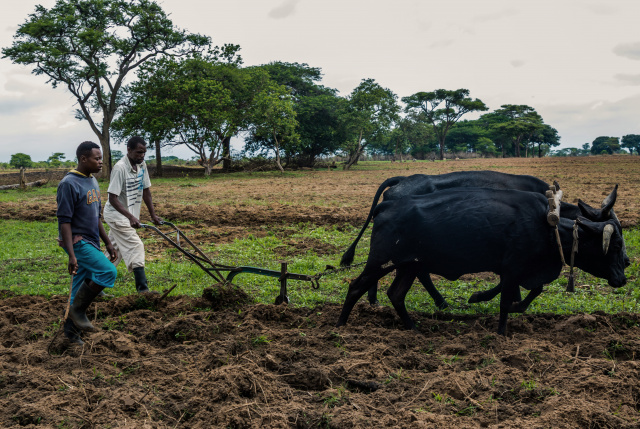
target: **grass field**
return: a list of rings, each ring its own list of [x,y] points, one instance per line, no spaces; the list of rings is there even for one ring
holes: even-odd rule
[[[467,305],[471,292],[495,285],[496,276],[489,273],[467,275],[454,282],[433,278],[451,307],[439,312],[419,284],[414,285],[406,300],[417,330],[406,330],[385,295],[394,274],[381,279],[380,307],[358,302],[347,325],[335,327],[349,282],[359,274],[362,266],[322,277],[318,291],[305,282],[289,280],[290,305],[271,305],[279,292],[278,278],[241,274],[234,279],[235,286],[220,285],[150,230],[139,230],[146,246],[149,283],[157,291],[177,286],[166,299],[135,294],[132,275],[120,266],[113,299],[97,300],[87,312],[98,331],[82,333],[84,347],[71,344],[61,332],[69,285],[66,254],[57,246],[55,183],[25,191],[0,191],[0,427],[141,427],[174,428],[211,427],[400,427],[637,428],[640,421],[640,327],[638,273],[640,255],[640,157],[584,157],[580,158],[494,159],[404,163],[363,163],[351,171],[310,171],[199,175],[152,179],[156,213],[175,224],[217,263],[279,270],[281,260],[288,263],[290,273],[315,274],[336,265],[364,222],[379,184],[391,176],[485,169],[536,176],[548,182],[559,180],[567,202],[576,203],[579,198],[596,207],[619,184],[616,212],[621,221],[631,265],[626,271],[628,285],[614,290],[604,281],[578,271],[575,294],[565,292],[567,269],[535,299],[525,314],[510,314],[506,336],[496,334],[498,301]],[[366,260],[370,238],[367,233],[356,250],[355,263]]]
[[[289,262],[289,272],[305,274],[321,273],[327,265],[338,266],[341,255],[357,234],[360,217],[364,218],[372,191],[361,189],[359,198],[344,199],[342,193],[353,194],[353,183],[364,185],[363,177],[374,177],[373,186],[383,177],[408,173],[407,168],[416,169],[415,164],[368,163],[361,166],[353,173],[333,172],[333,178],[339,176],[332,199],[317,179],[322,172],[292,172],[282,176],[274,172],[157,179],[153,181],[154,197],[160,214],[168,217],[191,238],[194,233],[200,247],[218,263],[237,266],[245,265],[278,270],[280,261]],[[3,238],[0,253],[1,274],[0,287],[21,294],[51,295],[68,293],[69,276],[66,272],[66,254],[57,246],[55,217],[50,215],[39,221],[24,220],[16,219],[0,219],[0,234]],[[618,290],[611,289],[604,281],[578,271],[576,294],[564,293],[568,268],[558,280],[549,285],[528,311],[557,313],[637,311],[640,294],[637,277],[640,247],[640,230],[633,225],[623,230],[632,264],[627,270],[629,285]],[[152,288],[161,291],[177,284],[174,294],[198,295],[214,281],[203,271],[150,231],[143,231],[148,254],[147,273]],[[292,305],[312,307],[326,303],[341,303],[349,283],[359,272],[359,267],[322,277],[319,290],[311,289],[309,282],[289,281],[289,295]],[[456,313],[498,313],[498,300],[483,304],[467,305],[466,301],[472,292],[492,287],[495,277],[483,275],[453,282],[436,279],[435,284],[452,306],[448,311]],[[51,213],[51,205],[55,206],[55,185],[24,191],[0,191],[0,203],[12,204]],[[243,274],[234,279],[257,303],[272,303],[279,292],[279,284],[276,278]],[[347,206],[359,214],[352,222],[314,222],[312,218],[305,222],[290,221],[290,212]],[[432,300],[417,283],[407,297],[408,310],[435,311]],[[215,229],[205,218],[198,220],[198,210],[234,207],[236,215],[225,213],[229,225]],[[121,263],[113,295],[118,296],[134,293],[133,277]],[[502,160],[476,160],[476,165],[466,165],[467,169],[492,168],[510,172],[523,163],[511,165]],[[274,213],[269,222],[248,222],[236,212],[243,209]],[[367,260],[368,233],[359,246],[355,263]],[[383,305],[389,305],[385,291],[393,278],[382,279],[379,299]],[[279,186],[270,197],[264,186],[275,181],[286,181],[286,193]],[[184,211],[184,207],[197,207],[194,215],[184,220],[174,213]],[[287,208],[280,223],[274,206]],[[446,163],[428,163],[425,167],[443,169]],[[565,171],[564,183],[569,183],[570,172]],[[107,182],[101,182],[102,192],[106,195]],[[611,171],[622,168],[617,164],[610,164]],[[216,189],[215,196],[211,196],[211,188]]]

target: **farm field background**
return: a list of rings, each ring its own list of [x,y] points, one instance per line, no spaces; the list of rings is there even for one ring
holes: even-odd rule
[[[112,299],[97,303],[95,312],[101,331],[90,336],[84,349],[68,347],[57,332],[68,292],[65,254],[55,244],[55,184],[38,189],[0,192],[0,267],[0,426],[29,425],[60,427],[359,427],[367,425],[414,427],[637,427],[640,416],[640,374],[636,356],[640,351],[637,275],[640,243],[640,162],[637,156],[565,158],[451,160],[444,162],[362,163],[354,171],[330,170],[221,174],[203,178],[198,170],[180,177],[152,179],[156,213],[174,223],[218,263],[279,269],[279,261],[287,261],[291,272],[313,274],[339,264],[341,254],[355,237],[367,214],[378,185],[389,176],[438,173],[467,170],[493,170],[559,181],[566,201],[576,204],[579,198],[595,207],[619,183],[616,213],[623,224],[631,266],[627,269],[628,285],[615,291],[603,281],[580,272],[575,295],[564,292],[565,273],[536,299],[527,313],[510,318],[507,338],[496,336],[498,302],[466,305],[472,291],[489,288],[497,279],[491,274],[469,275],[456,282],[434,280],[452,308],[437,312],[429,296],[415,284],[406,304],[418,323],[420,334],[404,331],[384,292],[392,279],[381,281],[380,308],[358,303],[346,328],[333,328],[349,281],[359,274],[358,268],[323,277],[318,291],[301,282],[289,281],[290,306],[272,305],[279,290],[278,279],[241,274],[233,287],[222,287],[148,230],[143,232],[148,254],[148,275],[152,289],[176,288],[165,301],[133,295],[133,277],[121,266]],[[356,262],[364,261],[368,252],[368,234],[358,247]]]

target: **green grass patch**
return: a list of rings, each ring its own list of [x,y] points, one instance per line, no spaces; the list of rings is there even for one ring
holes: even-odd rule
[[[266,234],[247,235],[230,243],[211,243],[202,245],[201,249],[217,263],[234,266],[250,266],[280,271],[280,262],[288,262],[288,272],[311,275],[323,272],[327,265],[338,267],[342,253],[357,235],[358,227],[319,227],[309,224],[292,225],[262,227]],[[57,224],[53,222],[37,222],[1,220],[0,233],[4,242],[0,249],[0,289],[12,291],[19,294],[34,294],[47,296],[68,293],[70,279],[66,269],[67,255],[57,244]],[[544,291],[532,304],[527,313],[548,313],[565,314],[600,311],[611,313],[639,311],[640,291],[638,284],[640,229],[632,229],[624,231],[628,252],[633,264],[626,270],[629,283],[619,290],[608,287],[607,282],[577,270],[576,293],[566,293],[566,269],[559,279],[546,286]],[[161,257],[147,262],[147,275],[150,287],[159,291],[177,285],[173,293],[200,296],[204,288],[211,286],[215,282],[208,274],[167,244]],[[310,283],[292,280],[288,284],[288,294],[291,305],[313,307],[329,303],[342,303],[349,284],[362,270],[363,266],[323,276],[318,289],[312,288]],[[498,297],[487,303],[467,304],[468,297],[475,291],[491,288],[493,284],[484,281],[472,282],[438,280],[435,285],[451,306],[446,312],[466,314],[496,314],[500,311]],[[234,282],[258,303],[272,303],[279,294],[278,278],[244,273],[236,276]],[[409,311],[436,312],[433,301],[417,281],[407,296],[406,304]],[[118,297],[135,293],[133,275],[120,263],[115,288],[109,292]],[[332,245],[319,254],[311,247],[292,256],[282,257],[282,250],[304,239]],[[369,237],[367,233],[359,243],[355,263],[365,261],[368,251]],[[391,274],[380,281],[379,301],[383,305],[391,305],[385,293],[392,280]],[[163,241],[161,237],[151,236],[146,241]],[[327,254],[327,249],[336,249]]]

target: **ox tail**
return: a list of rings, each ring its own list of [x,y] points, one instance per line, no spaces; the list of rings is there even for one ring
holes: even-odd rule
[[[379,187],[375,195],[366,221],[355,240],[343,255],[340,262],[340,266],[346,266],[352,264],[355,254],[355,250],[358,242],[364,233],[372,218],[374,210],[382,194],[386,188],[396,185],[406,178],[403,176],[397,176],[385,180]]]

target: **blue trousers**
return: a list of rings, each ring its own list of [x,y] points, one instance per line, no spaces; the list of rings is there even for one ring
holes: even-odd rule
[[[72,303],[77,292],[85,279],[89,279],[101,287],[113,288],[117,274],[117,269],[99,249],[83,240],[82,240],[73,245],[74,252],[78,263],[78,267],[77,272],[74,276],[70,301]]]

